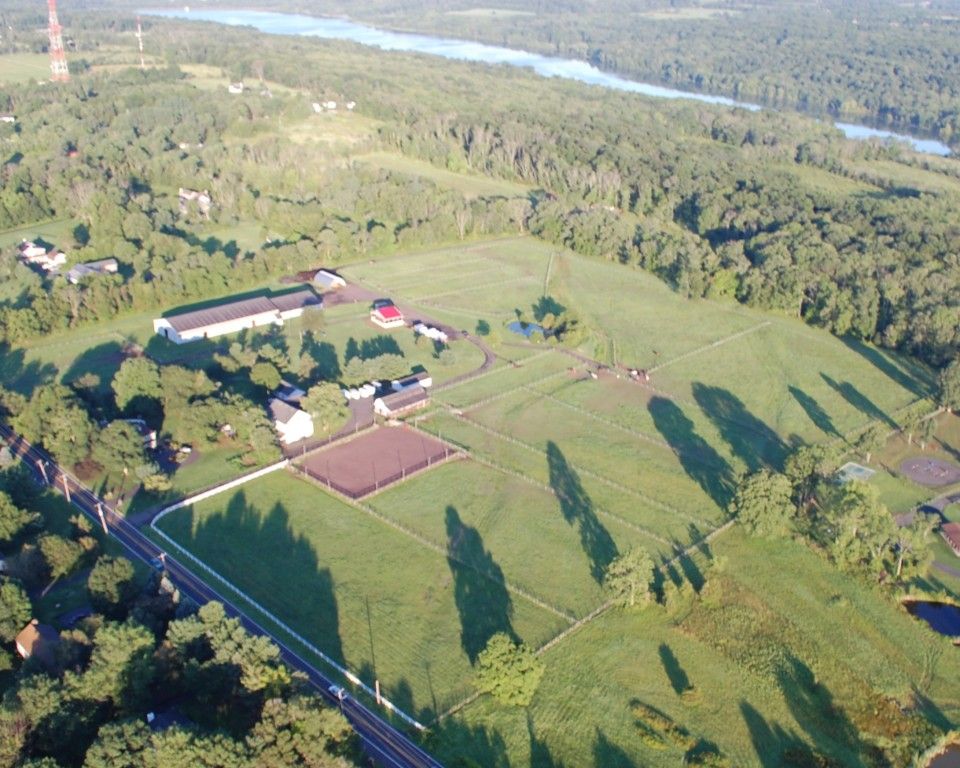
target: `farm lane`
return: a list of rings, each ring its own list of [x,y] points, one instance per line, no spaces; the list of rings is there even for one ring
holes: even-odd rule
[[[238,618],[247,631],[270,638],[279,648],[284,662],[306,674],[310,682],[331,706],[340,705],[341,710],[358,734],[365,753],[378,764],[390,768],[442,768],[441,764],[404,735],[350,695],[341,702],[330,691],[333,682],[274,635],[251,618],[247,614],[200,579],[174,558],[164,553],[136,527],[66,472],[45,453],[14,433],[9,427],[0,425],[0,434],[41,484],[54,488],[66,495],[71,503],[98,525],[107,528],[110,534],[119,541],[128,555],[152,567],[161,555],[167,575],[182,592],[199,605],[212,601],[222,602],[229,616]],[[65,493],[62,484],[69,488]]]

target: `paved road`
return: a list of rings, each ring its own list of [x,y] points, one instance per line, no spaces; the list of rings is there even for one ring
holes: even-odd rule
[[[248,631],[269,637],[280,648],[282,658],[288,665],[305,673],[312,684],[331,705],[339,706],[358,734],[365,752],[376,764],[389,768],[443,768],[441,764],[400,732],[348,694],[341,703],[329,690],[332,681],[246,614],[230,601],[196,576],[175,558],[165,554],[163,559],[168,576],[183,593],[199,604],[214,601],[222,603],[229,615],[237,617]],[[63,491],[64,477],[68,483],[70,502],[91,518],[96,525],[106,525],[110,534],[120,542],[130,557],[149,564],[161,555],[161,550],[126,519],[116,514],[109,506],[65,472],[44,452],[18,437],[7,427],[0,424],[0,435],[10,443],[11,449],[33,472],[37,479]]]

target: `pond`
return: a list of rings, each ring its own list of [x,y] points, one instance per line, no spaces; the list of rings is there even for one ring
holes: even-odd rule
[[[946,747],[945,749],[933,758],[926,764],[925,768],[960,768],[960,745],[955,744]]]
[[[544,333],[544,328],[536,323],[526,323],[519,321],[513,321],[506,326],[508,330],[529,339],[533,334],[538,332],[542,334]]]
[[[678,90],[632,80],[603,71],[584,61],[545,56],[520,50],[455,39],[389,31],[341,19],[261,11],[196,9],[192,10],[145,10],[151,15],[209,21],[238,26],[249,26],[266,33],[309,36],[350,41],[391,51],[409,51],[434,55],[446,58],[531,69],[541,76],[565,78],[616,90],[669,99],[686,99],[756,111],[763,108],[758,105],[740,102],[724,97]],[[834,122],[835,126],[851,139],[890,139],[908,143],[915,151],[944,156],[951,154],[951,149],[941,142],[843,122]]]
[[[960,607],[945,603],[926,601],[908,601],[903,604],[910,614],[924,621],[935,631],[948,637],[960,638]]]

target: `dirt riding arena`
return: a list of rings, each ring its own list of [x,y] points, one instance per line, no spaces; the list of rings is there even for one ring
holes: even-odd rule
[[[929,487],[938,487],[960,482],[960,466],[949,462],[938,459],[917,457],[905,460],[900,466],[900,471],[907,477],[918,484]]]
[[[460,453],[456,449],[427,434],[407,425],[379,427],[350,440],[340,442],[310,455],[297,464],[304,472],[325,485],[353,499],[361,498],[403,479],[413,473],[434,465]]]

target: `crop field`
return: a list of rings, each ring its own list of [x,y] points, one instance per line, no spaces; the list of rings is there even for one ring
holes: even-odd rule
[[[420,542],[286,472],[277,472],[223,495],[166,516],[157,526],[251,597],[265,605],[326,654],[356,671],[366,683],[380,678],[385,694],[407,711],[425,717],[470,692],[470,657],[476,653],[477,635],[492,626],[509,629],[534,645],[547,639],[565,623],[563,619],[514,594],[478,571],[483,567],[481,546],[465,527],[457,553],[472,568],[450,559]]]

